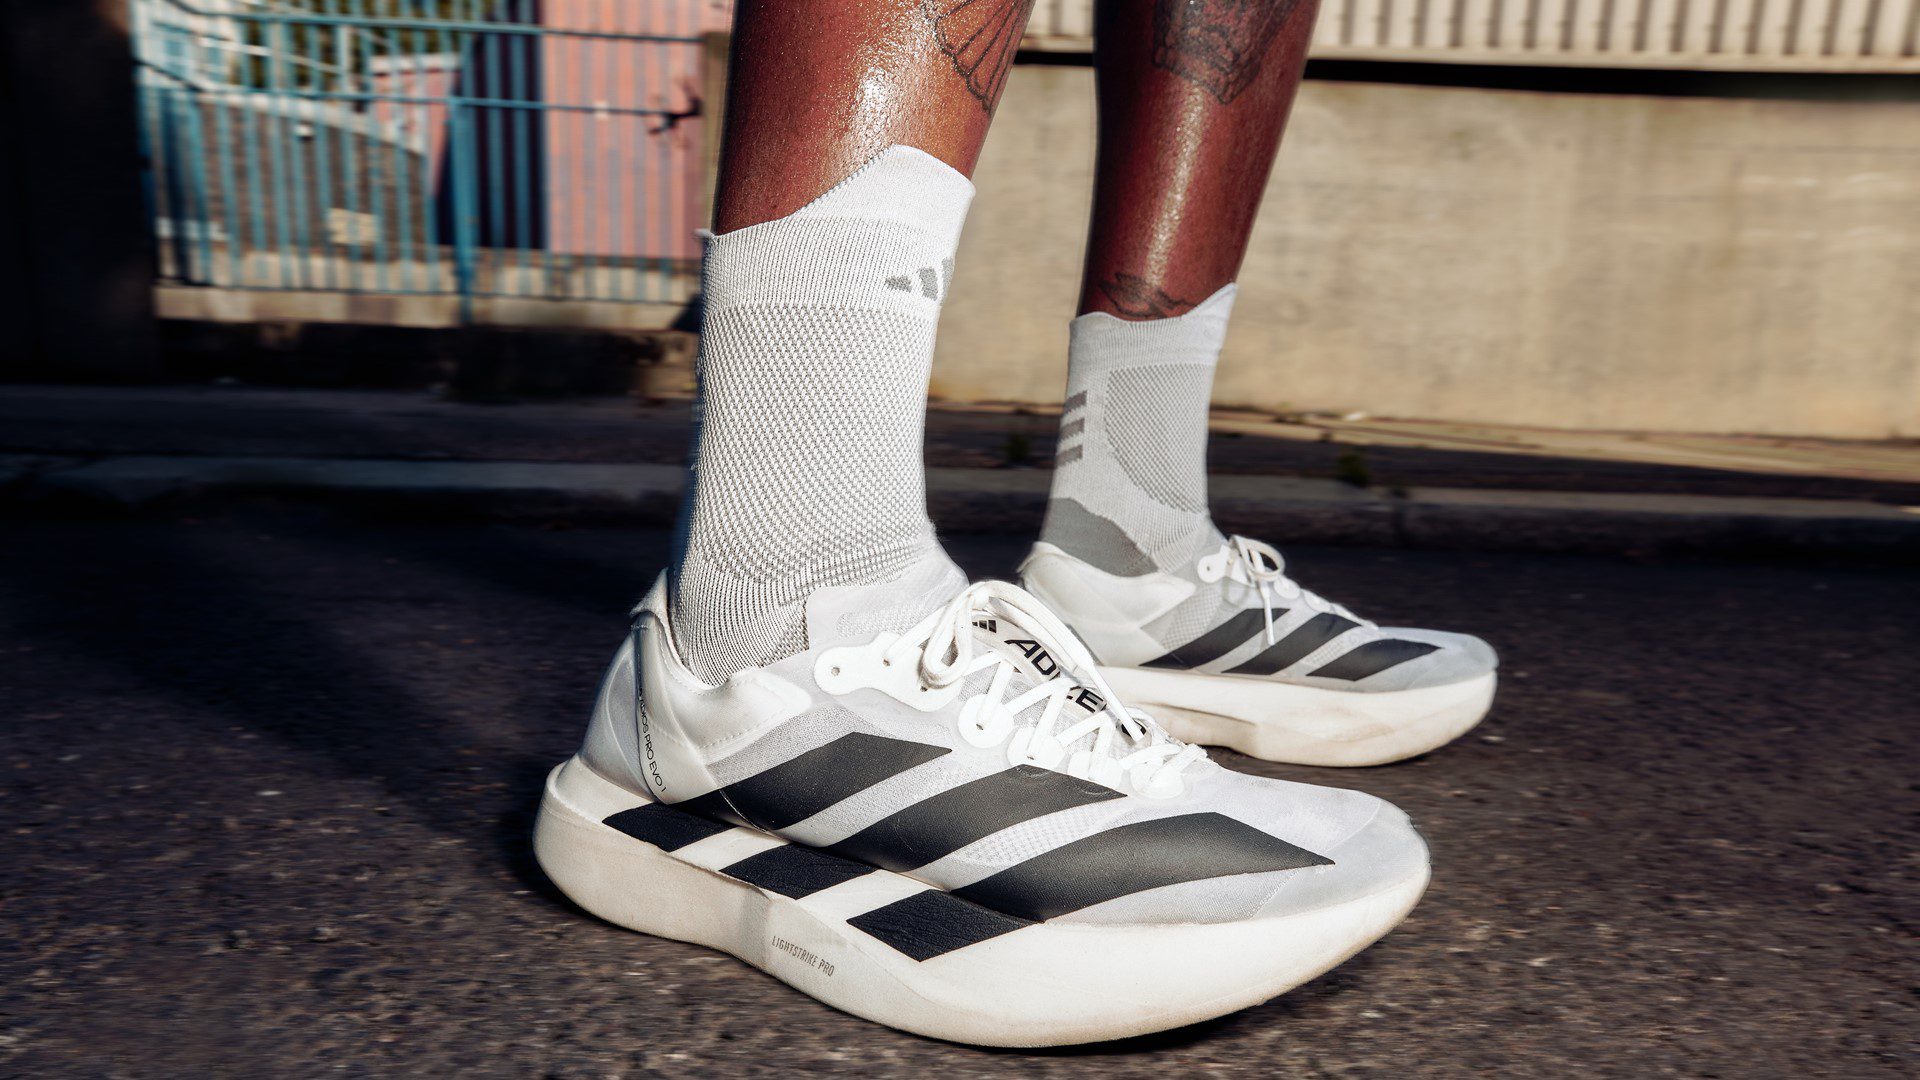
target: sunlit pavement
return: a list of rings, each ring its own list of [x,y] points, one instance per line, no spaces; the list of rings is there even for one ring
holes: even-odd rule
[[[527,835],[541,776],[574,747],[599,670],[668,545],[661,531],[378,525],[292,509],[167,522],[0,522],[0,673],[7,709],[0,893],[0,1072],[21,1075],[237,1074],[764,1075],[810,1072],[1179,1076],[1202,1070],[1269,1075],[1903,1075],[1920,1052],[1916,996],[1915,654],[1920,654],[1920,574],[1830,566],[1347,549],[1291,551],[1305,583],[1378,619],[1478,632],[1501,648],[1503,687],[1493,716],[1458,745],[1402,765],[1344,773],[1271,766],[1220,753],[1230,767],[1370,789],[1411,811],[1435,851],[1435,885],[1409,922],[1374,950],[1285,998],[1211,1024],[1125,1044],[1037,1054],[977,1051],[902,1035],[839,1014],[724,956],[600,925],[559,898],[528,857]],[[1009,574],[1025,538],[964,536],[955,553],[976,574]]]

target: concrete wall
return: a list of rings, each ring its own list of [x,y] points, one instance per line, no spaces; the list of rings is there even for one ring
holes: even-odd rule
[[[1573,427],[1877,437],[1920,436],[1920,101],[1890,103],[1570,95],[1310,81],[1303,91],[1258,223],[1216,395],[1217,404],[1275,410],[1363,410],[1382,415]],[[1082,67],[1017,67],[975,180],[979,188],[942,327],[934,393],[958,400],[1058,401],[1088,213],[1092,147],[1091,73]]]

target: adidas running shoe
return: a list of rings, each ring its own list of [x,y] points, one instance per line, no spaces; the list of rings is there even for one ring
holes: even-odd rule
[[[1228,747],[1271,761],[1324,766],[1368,766],[1406,759],[1443,746],[1477,724],[1489,710],[1496,686],[1497,654],[1484,641],[1464,634],[1380,626],[1299,586],[1286,575],[1283,558],[1269,545],[1236,535],[1182,569],[1122,575],[1098,568],[1051,544],[1038,543],[1021,568],[1022,584],[1068,623],[1098,659],[1106,682],[1129,703],[1150,709],[1167,731],[1184,740]]]
[[[1031,595],[1007,583],[967,584],[945,559],[913,584],[820,590],[807,602],[805,651],[706,686],[680,663],[661,585],[647,597],[603,681],[582,750],[549,775],[533,842],[542,868],[582,908],[624,927],[721,949],[836,1008],[905,1030],[966,1043],[1032,1047],[1104,1040],[1182,1026],[1255,1004],[1317,976],[1385,934],[1409,912],[1428,882],[1427,849],[1400,810],[1366,794],[1247,776],[1223,769],[1118,699],[1072,632]]]

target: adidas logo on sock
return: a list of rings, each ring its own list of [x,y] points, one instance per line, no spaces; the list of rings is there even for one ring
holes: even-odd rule
[[[951,282],[954,267],[953,258],[946,258],[937,270],[932,267],[922,267],[917,272],[918,289],[925,298],[938,301],[946,295]],[[916,286],[916,277],[902,274],[886,278],[887,287],[894,290],[912,292]]]
[[[1083,433],[1085,426],[1085,418],[1073,415],[1085,406],[1088,392],[1082,390],[1068,397],[1063,404],[1062,421],[1059,438],[1059,445],[1054,461],[1056,468],[1080,460],[1083,454],[1083,444],[1077,440]]]

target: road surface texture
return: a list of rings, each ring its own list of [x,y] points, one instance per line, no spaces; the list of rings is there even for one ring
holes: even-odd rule
[[[618,397],[533,399],[517,404],[475,404],[415,391],[282,390],[245,387],[97,387],[15,386],[0,398],[0,454],[90,458],[125,455],[255,456],[681,465],[690,439],[690,403],[683,401],[641,403]],[[1385,489],[1401,486],[1920,502],[1914,449],[1906,444],[1669,435],[1631,436],[1640,447],[1682,448],[1687,465],[1554,454],[1544,443],[1536,454],[1493,451],[1509,440],[1621,439],[1615,435],[1459,425],[1480,438],[1450,437],[1446,446],[1369,445],[1366,429],[1324,430],[1311,442],[1295,424],[1287,437],[1216,429],[1208,447],[1208,469],[1216,475],[1291,476],[1364,482]],[[936,407],[928,413],[925,454],[928,465],[940,467],[1043,467],[1052,460],[1059,426],[1057,414],[968,411]],[[1386,423],[1371,436],[1391,436],[1409,425]]]
[[[1399,931],[1352,962],[1276,1001],[1209,1024],[1123,1043],[1039,1053],[976,1050],[911,1037],[836,1013],[727,957],[601,925],[560,898],[530,859],[527,836],[543,774],[573,750],[598,673],[668,544],[658,531],[376,525],[310,511],[248,510],[197,521],[0,521],[5,797],[0,843],[0,1075],[767,1076],[843,1072],[874,1076],[1499,1075],[1913,1076],[1920,1054],[1916,950],[1918,576],[1904,571],[1347,549],[1294,551],[1300,576],[1367,614],[1482,633],[1504,652],[1504,687],[1494,715],[1459,745],[1395,767],[1340,772],[1271,766],[1221,752],[1232,768],[1366,788],[1408,808],[1431,842],[1437,870],[1428,896]],[[1021,538],[964,537],[955,552],[973,573],[1009,574],[1024,547]]]

